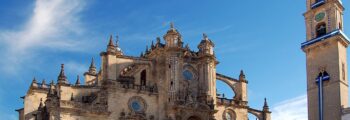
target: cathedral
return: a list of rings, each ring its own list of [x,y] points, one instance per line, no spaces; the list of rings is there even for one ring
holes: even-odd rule
[[[101,65],[99,71],[95,65],[93,59],[88,70],[84,74],[84,83],[78,76],[75,83],[70,83],[65,75],[64,64],[62,65],[56,81],[52,81],[48,83],[44,81],[39,82],[34,78],[26,94],[23,98],[24,102],[24,107],[18,110],[20,120],[248,120],[248,114],[254,115],[260,120],[271,120],[271,114],[265,98],[264,106],[260,109],[255,109],[248,106],[247,87],[248,82],[243,71],[240,72],[237,79],[216,72],[216,67],[219,63],[215,56],[213,40],[212,42],[205,33],[198,47],[198,51],[191,50],[188,44],[184,45],[182,37],[178,30],[171,24],[170,28],[163,37],[163,41],[159,37],[139,56],[129,56],[125,55],[119,46],[117,36],[115,43],[113,36],[110,37],[106,50],[100,53]],[[219,79],[231,87],[235,95],[233,98],[228,98],[217,93],[216,83]]]
[[[93,58],[88,70],[84,74],[84,83],[78,75],[75,83],[70,83],[65,75],[63,63],[56,81],[48,83],[44,80],[40,82],[34,78],[25,96],[21,97],[24,102],[24,107],[16,110],[19,114],[19,120],[248,120],[248,114],[253,114],[258,120],[271,120],[271,114],[266,99],[261,109],[255,109],[248,106],[247,86],[248,82],[242,70],[236,79],[216,72],[216,67],[219,63],[215,56],[213,41],[205,34],[198,46],[198,51],[191,50],[188,44],[184,45],[182,36],[172,23],[162,39],[158,37],[140,56],[129,56],[124,54],[118,43],[119,37],[114,41],[112,35],[109,39],[106,50],[100,53],[101,66],[96,67]],[[343,15],[344,7],[341,0],[306,0],[307,10],[304,14],[306,27],[306,41],[301,44],[301,48],[306,55],[307,93],[308,120],[350,120],[350,107],[348,107],[348,89],[347,48],[350,43],[348,38],[343,31]],[[234,93],[234,98],[228,98],[217,93],[216,82],[221,81],[227,84]]]
[[[308,112],[308,120],[350,120],[350,109],[348,106],[348,94],[349,96],[348,88],[349,84],[348,83],[347,48],[350,42],[348,37],[343,33],[343,14],[344,8],[341,0],[307,0],[307,12],[304,13],[306,26],[306,41],[301,44],[302,49],[306,55],[307,80]]]

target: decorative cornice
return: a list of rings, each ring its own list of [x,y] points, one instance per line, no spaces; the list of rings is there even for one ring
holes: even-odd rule
[[[316,11],[318,11],[318,9],[322,9],[324,7],[319,7],[317,6],[325,5],[334,4],[338,5],[339,9],[343,10],[341,11],[345,10],[344,6],[343,6],[341,1],[339,0],[335,0],[329,1],[329,0],[323,3],[322,2],[322,1],[319,2],[311,5],[310,8],[311,9],[307,11],[304,13],[304,17],[306,14],[312,13]],[[317,7],[312,7],[315,6]]]
[[[325,0],[322,0],[318,1],[318,2],[311,5],[311,9],[313,9],[322,5],[325,4]]]
[[[20,112],[24,110],[24,108],[19,108],[21,109],[17,109],[14,111]]]

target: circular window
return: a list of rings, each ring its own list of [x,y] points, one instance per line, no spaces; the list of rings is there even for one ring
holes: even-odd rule
[[[134,112],[135,111],[140,111],[141,109],[141,103],[140,105],[139,101],[133,101],[131,104],[131,106]]]
[[[223,119],[224,120],[236,120],[235,112],[231,110],[225,110],[223,114],[222,113],[223,117],[222,115]]]
[[[140,98],[142,97],[135,96],[129,99],[129,103],[128,104],[130,109],[135,112],[141,112],[145,111],[146,107],[146,103],[145,103],[144,99]]]
[[[187,70],[186,70],[184,71],[183,72],[183,76],[185,79],[186,80],[192,80],[194,77],[191,71]]]

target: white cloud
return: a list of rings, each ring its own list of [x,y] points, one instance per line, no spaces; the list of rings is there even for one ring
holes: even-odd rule
[[[305,95],[301,95],[303,96],[299,96],[276,104],[272,109],[272,119],[277,120],[307,120],[307,96]]]
[[[22,50],[35,47],[44,47],[55,48],[70,47],[77,43],[73,41],[64,39],[64,36],[73,33],[77,34],[83,32],[79,22],[79,18],[77,16],[84,6],[84,3],[80,0],[73,0],[75,1],[67,0],[36,0],[36,2],[32,17],[25,25],[22,30],[14,31],[8,31],[1,34],[5,41],[12,46],[17,46],[16,49],[11,50],[18,52],[23,52]]]
[[[82,44],[81,42],[74,40],[72,36],[79,36],[84,30],[79,19],[79,14],[85,6],[84,0],[36,0],[32,16],[28,20],[20,29],[14,30],[0,30],[0,40],[3,51],[5,56],[0,62],[4,65],[2,69],[7,69],[3,71],[11,72],[9,73],[16,71],[17,67],[21,65],[25,61],[29,60],[36,55],[34,53],[38,54],[38,52],[45,50],[56,50],[75,51],[83,49],[77,46]]]

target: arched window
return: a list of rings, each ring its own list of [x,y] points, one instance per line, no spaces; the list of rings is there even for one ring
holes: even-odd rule
[[[326,24],[325,23],[321,23],[317,25],[316,29],[316,33],[317,37],[319,37],[325,35],[327,32],[326,28]]]
[[[141,73],[140,85],[143,86],[147,85],[146,84],[146,76],[147,78],[146,74],[146,70],[143,70]]]

